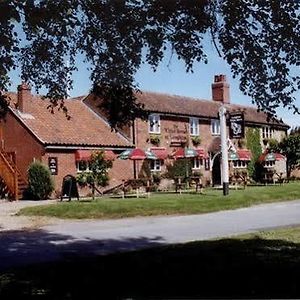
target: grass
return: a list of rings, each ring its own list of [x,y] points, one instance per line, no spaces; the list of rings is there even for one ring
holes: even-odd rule
[[[300,227],[296,228],[286,228],[276,231],[259,233],[255,235],[239,238],[197,242],[179,245],[160,247],[139,251],[87,258],[73,257],[66,259],[62,262],[35,265],[0,273],[0,300],[13,299],[129,299],[135,300],[142,299],[185,299],[220,298],[300,298],[300,287],[299,283],[300,269]]]
[[[247,207],[257,204],[291,200],[300,198],[300,183],[295,182],[278,186],[249,187],[245,190],[232,190],[228,196],[224,197],[222,191],[210,190],[206,190],[204,194],[187,193],[179,194],[165,194],[153,193],[150,198],[130,199],[116,199],[100,198],[92,202],[82,201],[63,202],[55,204],[24,208],[18,213],[22,215],[32,215],[79,219],[107,219],[140,216],[163,215],[190,214],[196,214]]]

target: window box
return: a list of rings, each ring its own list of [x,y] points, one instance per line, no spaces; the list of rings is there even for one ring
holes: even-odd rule
[[[194,146],[197,146],[201,144],[201,138],[198,136],[193,136],[195,137],[191,137],[193,138],[191,139]]]
[[[151,143],[155,145],[159,145],[161,140],[161,136],[156,134],[151,134],[149,139]]]

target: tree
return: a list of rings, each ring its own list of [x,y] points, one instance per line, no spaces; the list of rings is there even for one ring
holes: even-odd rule
[[[210,38],[219,53],[230,65],[234,76],[238,76],[240,80],[240,89],[247,95],[251,97],[258,107],[273,116],[278,106],[282,105],[298,112],[293,94],[300,86],[300,77],[296,74],[300,64],[300,0],[105,0],[15,0],[5,1],[1,0],[0,8],[0,90],[8,89],[9,82],[8,72],[21,63],[23,81],[29,82],[37,89],[45,86],[48,91],[46,96],[50,98],[54,106],[64,109],[64,102],[57,100],[67,97],[67,87],[73,85],[68,73],[76,71],[76,61],[78,54],[82,55],[91,66],[92,91],[104,99],[102,104],[110,114],[110,122],[113,128],[131,122],[136,116],[145,117],[143,107],[136,102],[135,93],[139,90],[134,76],[141,64],[148,63],[156,70],[163,57],[170,51],[186,64],[186,72],[192,72],[194,64],[198,62],[207,62],[208,58],[205,52],[204,38]],[[69,66],[64,62],[69,59]],[[3,95],[1,102],[5,103]]]
[[[285,155],[287,159],[287,173],[288,177],[290,176],[291,172],[300,166],[300,136],[299,132],[295,131],[290,134],[290,135],[283,139],[284,140],[273,147],[270,147],[270,150],[275,152],[279,152]]]
[[[97,151],[92,154],[91,159],[89,162],[89,171],[85,172],[82,173],[78,175],[77,180],[80,186],[87,186],[92,189],[92,194],[93,200],[95,197],[95,192],[98,186],[104,187],[108,184],[109,178],[108,173],[108,169],[112,167],[112,162],[108,160],[105,159],[105,156],[103,151]]]

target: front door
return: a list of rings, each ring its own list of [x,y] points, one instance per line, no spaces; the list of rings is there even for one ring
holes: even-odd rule
[[[213,162],[212,173],[212,180],[213,186],[220,185],[221,185],[221,174],[220,163],[220,159],[221,155],[220,154],[216,156]]]

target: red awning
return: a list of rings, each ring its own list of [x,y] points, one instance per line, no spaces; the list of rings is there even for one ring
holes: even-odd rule
[[[266,152],[262,154],[259,158],[260,161],[276,161],[285,160],[286,158],[285,156],[279,153],[275,153],[271,152],[271,153]]]
[[[251,151],[247,149],[238,149],[237,151],[238,159],[244,161],[250,161],[252,157]]]
[[[166,148],[162,147],[154,147],[149,150],[156,155],[159,160],[163,160],[167,158],[168,156],[168,154]]]
[[[98,150],[76,150],[75,155],[75,160],[78,161],[89,161],[93,152]],[[112,150],[104,150],[104,156],[106,160],[113,160],[117,157],[116,156]]]
[[[195,149],[198,154],[198,157],[201,158],[208,158],[208,155],[203,148],[198,148],[200,149]]]

